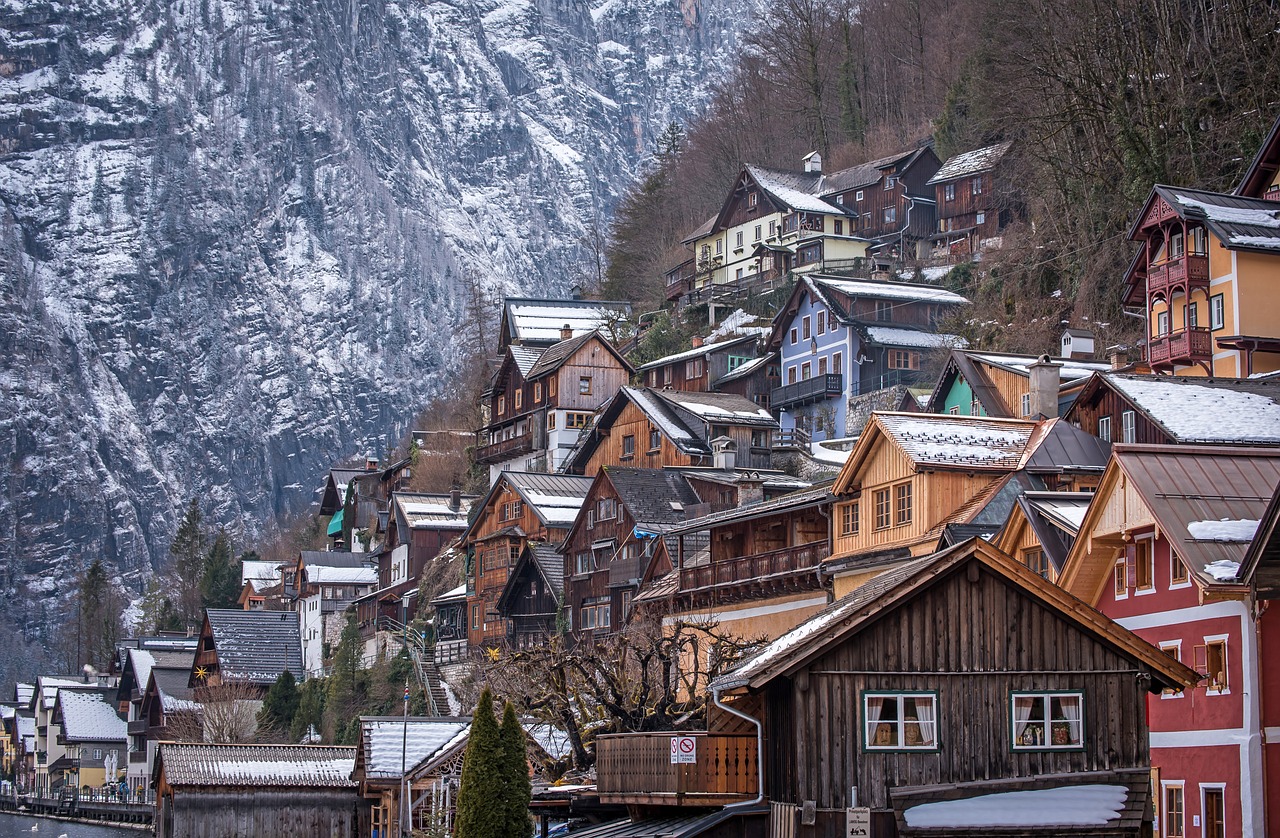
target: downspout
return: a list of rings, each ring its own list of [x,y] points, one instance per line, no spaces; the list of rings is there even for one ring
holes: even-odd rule
[[[713,704],[719,708],[754,725],[757,731],[757,767],[758,793],[756,798],[747,802],[732,804],[724,807],[724,811],[752,808],[757,806],[764,801],[763,730],[762,724],[759,720],[723,703],[720,698],[723,687],[712,686],[712,692]]]
[[[1259,770],[1259,783],[1265,795],[1267,788],[1267,742],[1265,721],[1261,711],[1265,697],[1260,664],[1262,660],[1262,618],[1269,606],[1269,600],[1257,603],[1255,598],[1254,617],[1255,644],[1254,667],[1257,678],[1255,689],[1255,700],[1259,709],[1258,725],[1261,735],[1261,756]],[[1270,807],[1262,805],[1263,834],[1269,834]]]

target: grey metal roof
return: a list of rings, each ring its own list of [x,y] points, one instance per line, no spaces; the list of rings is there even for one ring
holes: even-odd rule
[[[1095,471],[1101,474],[1110,459],[1111,444],[1085,432],[1062,419],[1054,419],[1048,432],[1039,441],[1024,467],[1030,473],[1059,473],[1069,471]]]
[[[319,566],[352,568],[364,566],[372,560],[372,555],[367,553],[357,553],[342,551],[300,551],[300,559],[305,566]]]
[[[225,609],[208,609],[205,614],[212,633],[222,676],[225,680],[241,679],[256,684],[272,684],[286,669],[300,679],[304,673],[300,635],[299,616],[296,612],[252,611]]]
[[[154,771],[156,777],[161,776],[173,787],[228,787],[349,788],[357,785],[351,778],[357,748],[342,746],[266,745],[240,745],[166,742],[160,744]]]
[[[1157,185],[1154,189],[1180,217],[1189,220],[1200,220],[1229,249],[1242,249],[1273,253],[1280,251],[1280,206],[1276,202],[1227,194],[1171,186]]]
[[[696,835],[701,831],[700,827],[711,826],[710,821],[720,819],[722,814],[718,812],[711,814],[687,815],[671,817],[636,820],[626,819],[593,826],[568,833],[568,838],[683,838]]]
[[[698,504],[701,500],[678,471],[616,467],[610,466],[603,470],[629,513],[636,522],[638,528],[651,528],[680,523],[685,520],[684,507]],[[672,503],[679,504],[678,509],[672,507]]]
[[[812,488],[788,494],[768,501],[714,513],[689,520],[685,523],[668,531],[668,535],[677,535],[710,529],[711,527],[823,504],[828,502],[832,499],[831,489],[832,481],[826,481]]]

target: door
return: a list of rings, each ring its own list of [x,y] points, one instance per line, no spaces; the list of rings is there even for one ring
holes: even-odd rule
[[[1203,838],[1225,838],[1225,830],[1224,813],[1225,809],[1224,790],[1220,788],[1203,788],[1203,795],[1204,806],[1203,811],[1204,822]]]

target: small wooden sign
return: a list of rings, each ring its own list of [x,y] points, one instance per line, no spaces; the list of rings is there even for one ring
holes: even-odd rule
[[[871,809],[866,807],[859,807],[846,809],[846,838],[868,838],[871,834]]]

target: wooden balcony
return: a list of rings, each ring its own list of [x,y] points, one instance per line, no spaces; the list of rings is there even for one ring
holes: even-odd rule
[[[1148,266],[1147,281],[1149,293],[1153,295],[1159,294],[1167,299],[1170,292],[1175,289],[1189,291],[1195,288],[1209,289],[1209,268],[1208,257],[1204,255],[1187,254],[1181,257]]]
[[[822,401],[843,394],[843,374],[836,373],[818,375],[808,379],[774,389],[770,397],[770,406],[775,409],[780,409]]]
[[[478,463],[486,465],[504,461],[511,458],[531,453],[533,449],[533,435],[526,433],[511,438],[490,443],[483,442],[487,435],[482,432],[477,436],[477,446],[474,453],[474,460]]]
[[[753,736],[732,736],[691,733],[658,732],[604,735],[597,739],[597,788],[601,803],[631,805],[721,806],[753,799],[758,791],[757,739]],[[670,756],[672,735],[691,736],[696,740],[696,763],[672,765]]]
[[[830,554],[829,542],[825,539],[795,546],[741,557],[725,561],[714,561],[706,564],[680,568],[680,591],[691,591],[734,586],[784,587],[800,576],[809,577],[820,562]]]
[[[133,719],[127,722],[127,734],[132,736],[135,735],[147,735],[149,728],[149,719]]]
[[[1154,368],[1182,365],[1186,366],[1202,362],[1212,363],[1213,343],[1209,329],[1202,327],[1193,328],[1151,339],[1148,345],[1148,363]]]
[[[666,273],[666,300],[675,300],[692,290],[696,272],[694,259],[688,259]]]

